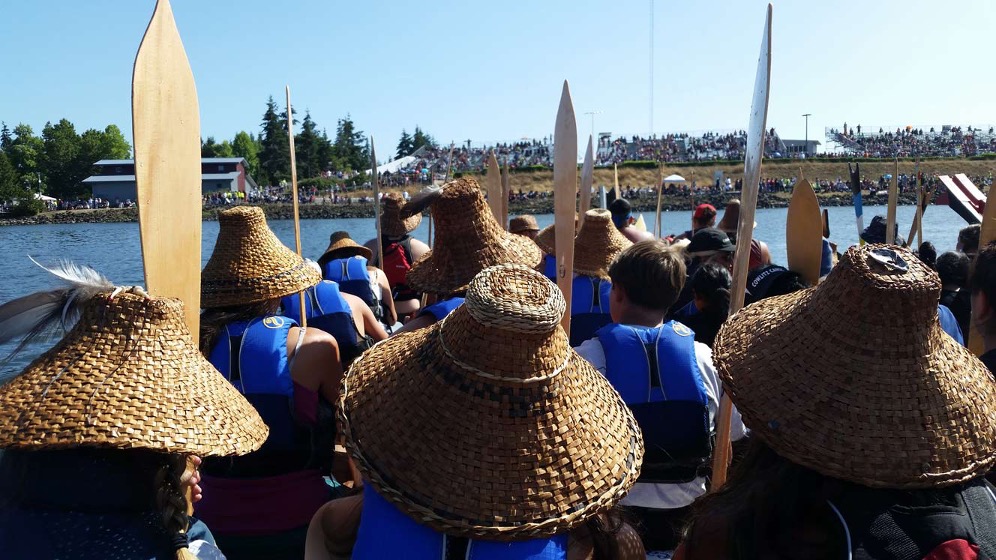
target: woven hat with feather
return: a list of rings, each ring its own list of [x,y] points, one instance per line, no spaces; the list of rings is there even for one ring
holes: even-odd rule
[[[471,281],[465,303],[436,325],[387,339],[370,349],[353,364],[343,381],[338,410],[348,449],[367,484],[413,519],[447,534],[503,541],[543,537],[566,531],[620,501],[638,477],[644,448],[641,434],[632,413],[606,379],[570,348],[568,337],[559,324],[567,306],[558,288],[537,272],[521,265],[506,264],[485,269]]]
[[[270,300],[297,293],[316,284],[321,281],[321,273],[284,245],[269,228],[262,208],[247,206],[240,206],[218,212],[219,231],[214,250],[202,273],[201,284],[201,307],[206,308],[228,307]]]
[[[355,242],[346,231],[336,231],[330,237],[330,244],[316,263],[323,267],[325,263],[332,260],[356,256],[360,256],[370,261],[372,258],[372,251],[368,248]]]
[[[619,232],[612,222],[612,215],[608,210],[600,209],[593,209],[586,212],[584,221],[581,226],[575,239],[574,258],[574,270],[576,274],[608,279],[608,268],[617,255],[633,244],[626,237]]]
[[[770,297],[746,307],[727,321],[716,338],[713,357],[725,387],[753,434],[786,459],[828,476],[872,487],[895,488],[924,488],[961,483],[989,471],[996,462],[996,387],[986,366],[942,330],[938,320],[939,277],[909,251],[895,246],[869,245],[849,249],[821,284],[816,287],[786,295]]]
[[[414,213],[403,215],[403,209],[406,204],[402,194],[395,192],[388,192],[383,195],[382,199],[381,222],[381,231],[382,235],[393,238],[402,237],[415,230],[420,223],[422,218],[421,213]]]
[[[183,304],[179,300],[153,297],[140,288],[116,288],[90,268],[70,279],[65,267],[56,273],[73,283],[72,288],[34,294],[0,306],[0,343],[78,320],[61,341],[0,388],[0,448],[38,450],[83,447],[148,450],[206,456],[241,455],[258,449],[268,437],[268,429],[254,408],[203,356],[183,321]]]
[[[407,284],[418,291],[439,294],[446,294],[462,290],[478,272],[490,266],[508,263],[518,263],[533,268],[539,265],[544,255],[533,241],[525,237],[506,232],[495,219],[486,202],[478,183],[472,179],[462,178],[435,189],[428,189],[411,200],[408,211],[419,211],[420,207],[429,206],[436,225],[436,235],[432,250],[413,264],[406,277]]]

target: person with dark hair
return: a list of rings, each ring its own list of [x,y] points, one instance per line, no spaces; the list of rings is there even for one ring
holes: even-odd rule
[[[870,223],[860,235],[861,239],[865,242],[871,244],[882,244],[886,243],[888,225],[886,216],[877,215],[872,218]],[[905,245],[904,240],[899,239],[898,228],[898,222],[893,228],[894,243],[897,245]]]
[[[978,251],[980,242],[981,226],[977,223],[964,228],[959,231],[956,249],[961,252],[966,254],[970,260],[973,259]]]
[[[607,378],[633,410],[645,438],[647,451],[639,481],[622,501],[641,522],[643,541],[648,550],[670,550],[676,545],[691,503],[706,492],[705,472],[712,453],[714,425],[722,389],[716,378],[709,347],[697,341],[691,329],[677,321],[665,321],[665,314],[683,288],[686,276],[683,258],[660,240],[639,242],[620,253],[608,270],[612,283],[610,311],[614,322],[598,330],[595,337],[577,347],[577,352]],[[743,436],[743,427],[737,415],[733,417],[734,440]]]
[[[868,245],[849,249],[826,280],[811,290],[755,303],[728,320],[715,341],[717,370],[752,434],[748,451],[722,487],[696,504],[694,517],[674,558],[680,560],[794,558],[818,560],[846,558],[887,560],[996,558],[996,495],[984,476],[996,463],[996,385],[983,363],[941,331],[936,313],[940,279],[909,251],[894,246]]]
[[[935,265],[937,257],[937,251],[933,244],[929,241],[923,241],[920,245],[916,253],[918,258],[928,266],[933,269]]]
[[[617,198],[610,203],[608,209],[611,213],[612,217],[612,221],[616,228],[631,242],[637,242],[655,238],[652,233],[634,227],[637,221],[632,212],[632,207],[628,200],[621,198]]]
[[[711,263],[717,264],[732,272],[736,247],[725,233],[715,228],[704,228],[695,233],[691,241],[683,248],[687,261],[686,269],[687,275],[683,288],[669,312],[669,316],[673,318],[675,314],[692,304],[693,296],[690,280],[701,266]]]
[[[985,353],[980,357],[992,373],[996,371],[996,242],[989,242],[978,254],[971,271],[969,286],[971,293],[971,321],[983,339]]]
[[[708,203],[698,204],[693,213],[692,220],[692,229],[684,232],[675,237],[675,241],[685,239],[692,239],[695,233],[702,229],[715,227],[717,212],[715,207]]]
[[[731,274],[725,267],[714,263],[709,263],[699,268],[689,281],[693,295],[693,301],[677,313],[674,319],[686,325],[694,331],[696,341],[712,347],[716,335],[728,316],[730,304]]]
[[[969,328],[971,317],[971,300],[970,291],[966,290],[971,262],[965,254],[953,251],[942,253],[937,259],[935,267],[942,284],[942,289],[940,297],[940,304],[948,308],[954,316],[963,335],[969,332]]]

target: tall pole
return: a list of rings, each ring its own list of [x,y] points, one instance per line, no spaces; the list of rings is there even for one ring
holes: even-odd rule
[[[649,46],[649,134],[652,138],[654,129],[654,0],[650,0],[650,23]]]
[[[808,153],[808,119],[811,115],[811,113],[807,113],[802,115],[805,119],[805,134],[804,153],[808,159],[809,154]]]
[[[590,111],[583,114],[590,116],[591,122],[591,138],[595,139],[594,132],[595,128],[594,127],[594,116],[603,113],[600,111]]]

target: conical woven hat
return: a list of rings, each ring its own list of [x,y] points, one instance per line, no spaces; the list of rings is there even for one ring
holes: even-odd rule
[[[382,201],[381,224],[381,231],[382,235],[395,238],[404,236],[417,228],[420,223],[422,218],[421,213],[417,213],[403,220],[401,214],[402,209],[405,204],[404,198],[400,193],[392,192],[388,192],[383,195]]]
[[[509,223],[509,232],[514,233],[519,233],[529,231],[539,231],[538,224],[534,216],[526,214],[528,215],[520,215],[512,218]]]
[[[545,254],[553,255],[555,252],[555,234],[556,236],[555,224],[552,224],[540,230],[534,241]],[[577,215],[575,215],[575,233],[576,233],[579,220]]]
[[[617,230],[612,221],[610,212],[603,209],[593,209],[586,212],[584,221],[575,239],[574,260],[574,272],[578,274],[608,279],[608,268],[617,255],[633,244]]]
[[[206,308],[226,307],[270,300],[299,292],[320,282],[322,274],[295,253],[283,245],[267,225],[263,211],[259,207],[239,206],[218,213],[219,231],[215,247],[201,277],[201,307]]]
[[[440,294],[446,294],[463,289],[478,272],[490,266],[508,263],[522,264],[532,268],[538,266],[544,256],[538,246],[530,239],[506,232],[498,223],[486,203],[480,188],[476,181],[464,178],[444,185],[436,200],[432,202],[431,209],[436,225],[436,236],[432,250],[414,263],[407,275],[406,283],[417,291]]]
[[[850,248],[826,279],[815,288],[762,300],[743,309],[727,322],[716,338],[713,355],[718,371],[750,430],[783,457],[825,475],[873,487],[921,488],[960,483],[988,471],[996,462],[996,383],[983,363],[941,330],[938,320],[939,277],[907,250],[883,245]]]
[[[539,273],[520,265],[502,265],[486,269],[471,282],[465,304],[434,326],[395,336],[374,346],[354,363],[344,379],[338,411],[350,451],[367,484],[415,520],[447,534],[496,540],[515,540],[542,537],[565,531],[620,501],[638,477],[643,453],[642,437],[632,413],[606,379],[570,348],[568,337],[559,324],[567,306],[558,288]]]
[[[179,300],[153,297],[136,288],[114,295],[108,292],[87,302],[75,327],[55,346],[0,389],[0,448],[47,449],[78,447],[102,447],[126,449],[147,449],[172,453],[191,453],[203,456],[241,455],[258,449],[268,437],[268,428],[250,403],[202,356],[183,321],[183,305]]]
[[[370,261],[372,258],[372,251],[368,248],[355,242],[346,231],[336,231],[330,237],[330,244],[321,257],[317,261],[319,265],[324,265],[326,261],[342,258],[346,258],[354,256],[361,256]]]

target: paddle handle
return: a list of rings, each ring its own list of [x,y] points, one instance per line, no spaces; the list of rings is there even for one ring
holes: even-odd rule
[[[289,85],[285,86],[287,114],[287,126],[289,142],[290,165],[292,192],[292,200],[294,224],[296,251],[299,257],[303,257],[301,240],[296,162],[295,143],[293,127],[293,117]],[[306,329],[307,321],[305,295],[304,291],[299,292],[300,319],[301,327]]]
[[[382,225],[381,227],[381,207],[379,181],[374,141],[374,138],[371,134],[370,139],[371,167],[371,180],[374,202],[377,242],[376,241],[378,264],[382,269],[384,267],[383,254]]]

